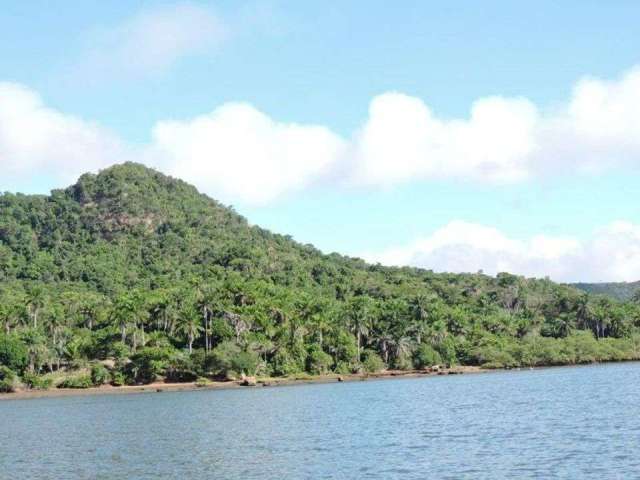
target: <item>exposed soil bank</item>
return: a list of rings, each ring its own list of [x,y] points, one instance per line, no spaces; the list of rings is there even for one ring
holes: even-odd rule
[[[249,386],[245,386],[242,381],[213,381],[203,386],[198,385],[194,382],[176,383],[165,383],[161,382],[143,385],[127,386],[116,387],[109,385],[84,389],[67,389],[53,388],[45,390],[19,390],[13,393],[0,394],[0,400],[25,399],[49,397],[131,394],[136,393],[148,393],[239,388],[254,388],[301,384],[328,383],[404,378],[489,372],[478,367],[470,366],[460,366],[447,369],[441,369],[437,371],[423,370],[402,371],[390,370],[378,373],[368,374],[356,374],[342,375],[334,374],[319,376],[281,377],[269,378],[257,378],[254,386],[252,380]]]

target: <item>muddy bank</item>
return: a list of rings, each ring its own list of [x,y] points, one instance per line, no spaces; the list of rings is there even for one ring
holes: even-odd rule
[[[300,384],[329,383],[376,380],[399,378],[410,378],[487,372],[478,367],[466,366],[428,370],[397,371],[392,370],[376,373],[362,374],[310,376],[305,375],[289,377],[256,378],[243,381],[213,381],[203,385],[194,382],[176,383],[165,383],[161,382],[144,385],[126,386],[115,387],[110,385],[80,389],[69,389],[53,388],[45,390],[21,390],[11,393],[0,394],[0,400],[23,399],[50,397],[99,395],[107,395],[153,393],[200,390],[208,390],[238,388],[252,388],[271,387]]]

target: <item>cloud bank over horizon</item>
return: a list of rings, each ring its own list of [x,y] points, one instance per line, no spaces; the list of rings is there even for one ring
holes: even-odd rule
[[[394,247],[378,252],[365,252],[362,256],[366,261],[392,266],[410,265],[440,272],[473,273],[480,271],[493,276],[502,271],[537,278],[549,277],[553,280],[563,282],[637,281],[640,270],[640,225],[625,221],[615,221],[597,230],[586,240],[565,236],[552,236],[540,234],[524,240],[511,238],[495,228],[475,223],[454,220],[426,237],[418,239],[405,245]]]

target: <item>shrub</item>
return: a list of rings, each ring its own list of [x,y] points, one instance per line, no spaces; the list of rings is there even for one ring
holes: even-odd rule
[[[413,360],[415,368],[421,369],[423,368],[441,364],[442,363],[442,359],[440,355],[434,348],[427,344],[419,345],[414,354]]]
[[[445,338],[435,346],[435,349],[439,354],[443,362],[448,366],[453,365],[457,363],[457,355],[456,342],[453,336],[448,336]]]
[[[350,374],[357,370],[350,363],[342,361],[339,361],[336,365],[335,370],[334,368],[335,373],[342,374]]]
[[[20,339],[13,335],[0,334],[0,364],[3,364],[13,370],[18,372],[23,371],[27,364],[28,360],[28,354],[26,346]]]
[[[130,354],[130,348],[124,343],[120,341],[111,344],[109,350],[109,355],[115,358],[116,360],[121,361],[127,358]]]
[[[313,346],[310,350],[309,356],[308,354],[307,359],[307,369],[311,374],[322,375],[326,374],[330,369],[331,365],[333,364],[333,360],[331,356],[325,352],[318,346]]]
[[[90,375],[79,375],[74,377],[70,377],[61,382],[57,387],[58,388],[79,389],[83,389],[92,387],[93,383]]]
[[[96,364],[91,367],[91,372],[90,374],[93,385],[98,386],[109,383],[111,375],[105,366],[101,364]]]
[[[188,382],[195,381],[198,377],[198,371],[201,370],[194,365],[194,358],[191,356],[176,356],[168,365],[165,372],[166,379],[173,382]]]
[[[279,349],[276,353],[273,360],[273,371],[275,375],[279,375],[286,376],[295,374],[300,373],[303,369],[298,361],[292,356],[288,350],[284,349]]]
[[[23,383],[30,389],[41,390],[45,390],[51,388],[53,382],[52,378],[39,375],[29,372],[25,372],[22,376]]]
[[[242,350],[239,346],[232,342],[228,341],[221,344],[213,350],[210,356],[207,360],[207,364],[214,375],[223,377],[236,376],[233,374],[239,374],[254,375],[259,363],[259,356],[253,352]]]
[[[212,382],[208,379],[204,377],[198,377],[195,383],[196,387],[205,387],[211,384]]]
[[[8,367],[4,366],[0,366],[0,393],[9,393],[14,392],[16,387],[17,381],[17,376],[15,372]]]
[[[362,366],[365,372],[372,373],[378,372],[385,369],[386,365],[380,356],[375,352],[371,350],[365,350],[363,354],[363,359]]]
[[[146,347],[131,357],[131,363],[127,365],[127,372],[129,377],[136,383],[150,383],[157,380],[166,374],[167,369],[171,366],[173,361],[177,358],[178,352],[172,348]]]
[[[114,386],[124,386],[126,383],[126,377],[124,373],[120,371],[114,371],[112,374],[112,379],[111,384]]]

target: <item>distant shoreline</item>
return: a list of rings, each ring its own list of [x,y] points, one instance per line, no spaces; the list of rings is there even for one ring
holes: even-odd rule
[[[204,385],[199,385],[194,382],[172,383],[159,382],[143,385],[131,385],[115,387],[110,385],[82,389],[60,388],[52,388],[44,390],[21,390],[11,393],[0,393],[0,400],[12,400],[57,397],[130,394],[172,392],[207,390],[216,390],[242,388],[258,388],[308,384],[333,383],[404,378],[430,377],[448,375],[480,373],[487,373],[496,370],[489,370],[474,366],[459,366],[450,368],[444,368],[437,371],[421,370],[390,370],[377,373],[350,374],[346,375],[333,374],[312,376],[256,378],[255,385],[244,385],[242,381],[212,381]]]
[[[140,394],[147,393],[180,392],[195,391],[262,388],[316,384],[384,380],[408,378],[420,378],[453,375],[504,372],[590,366],[623,363],[640,363],[640,360],[623,360],[619,361],[611,361],[541,366],[487,369],[476,366],[460,366],[449,368],[443,368],[437,371],[421,370],[388,370],[376,373],[346,374],[347,375],[333,374],[312,376],[304,375],[289,377],[257,377],[254,384],[245,385],[242,380],[212,381],[204,385],[199,385],[194,382],[170,383],[158,382],[142,385],[129,385],[116,387],[108,384],[98,387],[92,387],[84,389],[60,388],[52,388],[44,390],[36,390],[22,389],[12,393],[0,393],[0,401],[7,400],[25,400],[29,399],[83,396]]]

